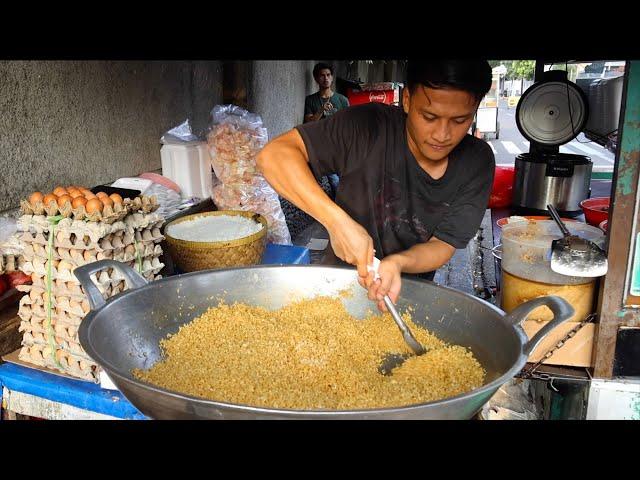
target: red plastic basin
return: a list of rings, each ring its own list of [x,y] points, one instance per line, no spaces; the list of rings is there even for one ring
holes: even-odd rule
[[[597,197],[583,200],[580,204],[585,216],[586,222],[591,225],[598,227],[604,220],[608,220],[609,215],[610,197]]]

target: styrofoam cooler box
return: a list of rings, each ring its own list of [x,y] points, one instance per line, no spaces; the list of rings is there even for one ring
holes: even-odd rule
[[[206,142],[200,143],[192,143],[184,145],[176,144],[164,144],[160,149],[162,168],[162,175],[172,180],[181,188],[183,196],[190,197],[206,198],[211,196],[212,192],[212,172],[210,158]]]

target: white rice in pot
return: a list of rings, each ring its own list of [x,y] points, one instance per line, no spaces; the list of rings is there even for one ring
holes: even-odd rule
[[[168,235],[176,239],[188,241],[206,242],[231,241],[249,236],[258,232],[263,228],[263,224],[241,216],[225,215],[218,216],[204,216],[174,224],[169,226],[167,230]]]

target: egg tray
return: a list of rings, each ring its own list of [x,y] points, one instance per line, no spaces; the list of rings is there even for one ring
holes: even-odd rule
[[[83,299],[87,298],[83,288],[79,283],[67,282],[58,279],[53,281],[52,290],[55,295],[64,296],[77,299]],[[39,292],[46,291],[47,285],[44,277],[37,276],[36,274],[32,274],[32,285],[24,285],[15,287],[20,291],[30,294],[33,289]],[[113,285],[109,284],[103,285],[97,284],[98,288],[106,299],[125,290],[126,285],[124,280]]]
[[[9,273],[20,270],[25,262],[25,258],[21,255],[14,255],[11,254],[7,255],[0,255],[0,275],[5,273]]]
[[[72,354],[81,357],[89,358],[84,351],[77,339],[72,339],[66,338],[60,335],[54,335],[53,338],[57,347],[61,350]],[[48,345],[49,339],[48,335],[45,331],[25,330],[23,336],[22,345]]]
[[[37,305],[24,304],[19,307],[18,315],[22,321],[36,323],[47,321],[47,314],[45,306]],[[69,326],[79,326],[84,317],[65,312],[63,310],[53,311],[51,321],[54,326],[55,324]]]
[[[76,237],[86,237],[84,243],[97,242],[101,239],[112,233],[126,230],[127,224],[123,221],[115,222],[111,224],[99,223],[94,223],[74,220],[66,218],[59,221],[55,226],[55,232],[63,232],[62,237],[70,237],[72,233]],[[17,229],[21,242],[25,236],[20,234],[24,232],[31,233],[34,237],[38,232],[48,239],[48,233],[52,227],[51,223],[46,216],[36,215],[22,215],[17,222]]]
[[[86,357],[77,356],[60,349],[56,349],[54,354],[62,366],[61,369],[51,357],[51,346],[45,345],[35,343],[31,345],[24,345],[21,349],[19,355],[19,360],[39,366],[53,369],[74,377],[94,382],[99,384],[99,376],[100,368],[94,363]]]
[[[77,220],[110,224],[123,219],[131,212],[151,213],[159,208],[160,206],[155,195],[150,197],[146,196],[140,196],[133,199],[125,199],[123,203],[117,203],[112,206],[108,205],[104,205],[102,212],[96,211],[88,214],[84,206],[80,206],[76,208],[72,207],[71,202],[67,201],[64,205],[60,206],[53,200],[46,205],[41,201],[37,202],[33,205],[24,199],[20,203],[21,210],[23,214],[31,215],[60,216]]]
[[[72,249],[59,247],[53,249],[52,259],[56,260],[63,260],[77,266],[81,266],[101,260],[107,259],[125,262],[136,260],[136,245],[132,243],[123,247],[101,250],[103,251],[90,250]],[[27,261],[32,262],[37,258],[47,260],[48,258],[48,248],[39,244],[29,244],[25,249],[23,264]],[[149,257],[162,255],[162,248],[158,243],[143,242],[139,242],[138,247],[138,253],[141,259]]]
[[[29,321],[34,318],[42,320],[47,320],[47,306],[40,304],[23,303],[21,302],[18,312],[18,316],[25,321]],[[70,326],[76,326],[80,324],[85,315],[83,312],[80,316],[75,312],[66,311],[61,307],[55,307],[54,313],[52,315],[52,319],[55,319],[56,323],[64,324]],[[22,298],[29,298],[26,296]]]
[[[44,321],[31,322],[29,321],[22,321],[19,326],[19,332],[25,332],[23,336],[25,343],[46,343],[48,333],[48,329]],[[59,324],[52,324],[53,332],[55,336],[55,341],[60,344],[64,341],[78,343],[78,326],[74,326]],[[28,332],[32,337],[26,336]]]
[[[124,284],[124,278],[118,274],[114,275],[113,269],[105,269],[90,276],[93,282],[103,294],[109,293],[108,288],[113,287],[117,287]],[[60,291],[63,295],[69,292],[76,295],[84,295],[84,290],[74,274],[72,279],[53,278],[52,287],[54,292]],[[46,276],[35,272],[31,274],[32,285],[46,289],[47,285]],[[141,275],[149,282],[163,277],[160,275],[154,275],[152,270]],[[133,262],[127,262],[130,267]],[[124,289],[119,289],[118,293]]]
[[[144,218],[129,222],[119,222],[110,226],[103,224],[91,224],[84,222],[68,222],[62,221],[56,226],[55,233],[54,246],[58,247],[82,249],[93,249],[97,250],[113,248],[108,245],[102,247],[103,242],[112,243],[118,240],[125,245],[133,242],[134,237],[140,241],[160,241],[164,238],[160,230],[164,222],[163,218]],[[24,216],[20,218],[18,226],[19,232],[18,236],[23,248],[29,244],[36,243],[47,246],[51,226],[45,217]]]
[[[124,222],[127,227],[132,230],[137,230],[145,228],[161,228],[165,221],[165,218],[161,215],[157,213],[133,213],[126,217],[125,216]]]
[[[85,315],[86,307],[82,305],[86,298],[84,295],[67,295],[68,290],[57,292],[54,287],[53,295],[54,307],[52,314],[52,324],[58,323],[71,326],[76,326],[80,324]],[[38,322],[47,319],[47,307],[44,302],[45,298],[45,290],[39,288],[34,295],[37,299],[39,293],[43,301],[35,300],[31,297],[31,289],[20,301],[19,305],[18,316],[24,321]],[[97,284],[97,287],[101,292],[105,300],[122,292],[128,289],[124,281],[120,281],[112,285]],[[149,281],[159,280],[163,276],[150,274],[142,275]],[[57,298],[62,298],[60,306],[55,303]],[[66,283],[66,285],[81,288],[80,285]],[[21,286],[20,290],[23,291],[27,290],[26,286]],[[70,303],[73,299],[74,303]]]
[[[157,226],[152,229],[146,228],[140,231],[128,232],[119,232],[115,234],[111,234],[97,241],[92,241],[87,236],[79,237],[72,234],[65,235],[66,232],[57,232],[54,241],[54,248],[63,248],[81,250],[94,250],[97,252],[118,248],[122,248],[137,241],[139,243],[160,243],[164,238]],[[24,249],[27,250],[28,245],[37,244],[48,248],[48,234],[40,233],[23,232],[21,239],[24,245]]]
[[[139,213],[134,213],[129,215],[122,220],[111,224],[85,222],[66,218],[59,221],[55,227],[56,231],[63,231],[73,233],[79,236],[88,235],[93,241],[97,241],[110,233],[114,233],[120,231],[130,231],[145,228],[161,227],[165,220],[162,216],[156,213],[143,214]],[[48,232],[51,228],[51,224],[48,217],[40,215],[23,215],[17,219],[17,232],[29,231],[33,233],[41,233]]]
[[[54,293],[51,299],[52,306],[57,313],[63,313],[76,316],[83,317],[91,310],[88,299],[78,299],[66,296],[58,295]],[[26,305],[31,306],[32,311],[36,307],[41,307],[43,316],[46,316],[46,308],[48,304],[46,291],[32,290],[29,295],[25,295],[20,299],[19,308]]]
[[[67,282],[71,281],[78,282],[73,272],[76,267],[65,261],[61,261],[53,260],[51,279],[54,280],[58,279]],[[161,271],[164,265],[159,259],[159,254],[143,259],[142,264],[141,275],[147,279],[150,275],[156,276]],[[45,277],[48,273],[48,261],[35,256],[34,261],[26,261],[22,269],[23,272],[28,275],[36,274]],[[103,270],[97,278],[97,283],[108,283],[113,284],[125,279],[117,270],[107,269],[106,276]],[[137,271],[137,266],[134,260],[129,262],[122,262]],[[66,268],[57,268],[62,265]]]

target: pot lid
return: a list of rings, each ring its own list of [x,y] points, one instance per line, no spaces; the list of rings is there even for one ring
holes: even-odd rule
[[[566,79],[566,72],[562,71],[547,71],[543,80],[534,84],[525,91],[517,106],[516,115],[516,121],[518,128],[524,137],[531,142],[549,146],[561,145],[570,141],[576,137],[586,125],[588,118],[588,101],[582,90],[575,84]]]

